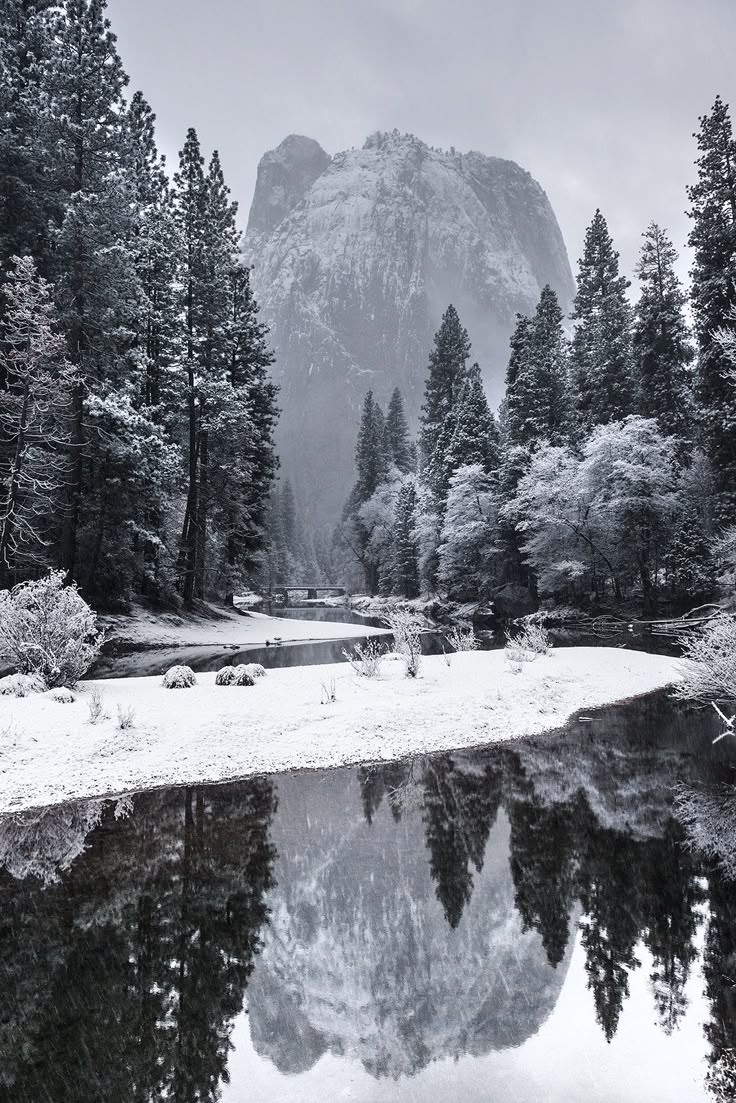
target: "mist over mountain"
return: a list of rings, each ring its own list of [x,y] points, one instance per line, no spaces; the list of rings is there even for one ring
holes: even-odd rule
[[[402,390],[410,417],[418,417],[431,339],[449,302],[454,303],[473,341],[472,358],[479,361],[491,402],[500,401],[514,314],[533,312],[542,287],[549,282],[567,310],[575,290],[565,247],[552,207],[540,185],[516,163],[475,152],[464,154],[435,150],[414,136],[395,133],[372,134],[363,147],[328,156],[314,140],[292,135],[261,159],[245,242],[246,259],[253,265],[254,286],[277,353],[275,377],[281,388],[281,415],[278,444],[284,470],[318,521],[335,520],[352,481],[355,433],[364,393],[371,387],[383,403],[397,384]]]

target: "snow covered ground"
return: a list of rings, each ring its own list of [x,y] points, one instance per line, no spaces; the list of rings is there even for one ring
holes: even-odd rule
[[[100,622],[105,630],[107,640],[130,644],[137,648],[170,648],[174,646],[228,646],[236,648],[260,644],[275,640],[285,642],[348,638],[384,631],[351,624],[346,624],[272,617],[256,612],[240,613],[219,609],[210,617],[199,615],[155,614],[139,606],[132,616],[123,615],[101,617]]]
[[[575,713],[661,688],[678,679],[677,659],[609,648],[569,648],[541,657],[514,674],[501,651],[457,653],[448,668],[443,657],[424,658],[419,680],[406,679],[399,658],[385,659],[380,679],[359,678],[347,664],[272,670],[252,687],[216,687],[214,674],[200,674],[193,689],[164,689],[159,678],[138,678],[82,683],[72,703],[62,704],[43,694],[22,698],[0,697],[0,812],[169,784],[217,781],[299,768],[329,767],[481,745],[557,728]],[[102,693],[105,718],[92,725],[88,704],[95,688]],[[133,726],[120,730],[119,717],[134,709]]]

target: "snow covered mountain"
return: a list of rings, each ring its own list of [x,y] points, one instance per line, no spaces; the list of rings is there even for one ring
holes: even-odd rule
[[[328,156],[314,140],[292,135],[261,159],[245,242],[245,255],[254,268],[254,285],[277,352],[276,377],[282,388],[279,449],[285,471],[321,521],[335,518],[352,481],[352,463],[357,423],[365,391],[371,386],[382,403],[400,385],[412,419],[419,413],[431,339],[449,302],[454,304],[469,333],[493,403],[499,402],[515,312],[532,312],[544,283],[551,283],[567,310],[575,289],[560,229],[544,191],[528,173],[513,162],[473,152],[465,154],[435,150],[413,136],[394,132],[373,134],[363,147]]]

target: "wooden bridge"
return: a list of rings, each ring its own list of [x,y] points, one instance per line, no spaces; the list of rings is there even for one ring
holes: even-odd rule
[[[297,594],[306,593],[306,600],[315,600],[320,596],[345,596],[345,587],[309,583],[293,585],[280,585],[274,586],[271,592],[273,597],[281,597],[286,605],[289,603],[289,594]]]

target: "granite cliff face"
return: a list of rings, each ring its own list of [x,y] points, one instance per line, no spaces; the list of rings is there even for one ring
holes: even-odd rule
[[[449,302],[453,302],[468,330],[493,404],[501,400],[510,333],[516,312],[532,312],[544,283],[553,285],[567,310],[575,290],[564,243],[548,198],[533,178],[515,163],[473,152],[465,154],[435,150],[411,135],[373,134],[362,149],[347,150],[331,158],[310,138],[291,136],[261,160],[245,242],[246,259],[254,266],[254,285],[277,352],[276,378],[282,387],[279,447],[284,468],[318,521],[335,519],[352,482],[355,435],[364,393],[370,386],[384,403],[396,385],[401,386],[411,418],[418,417],[431,339]]]

